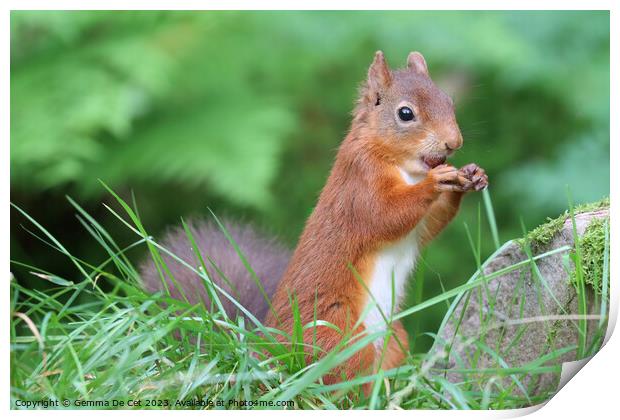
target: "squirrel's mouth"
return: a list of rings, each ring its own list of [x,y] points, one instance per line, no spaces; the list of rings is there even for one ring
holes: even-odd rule
[[[446,156],[424,156],[422,160],[425,165],[432,169],[446,162]]]

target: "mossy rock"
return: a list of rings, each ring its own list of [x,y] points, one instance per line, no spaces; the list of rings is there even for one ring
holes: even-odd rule
[[[605,246],[605,230],[609,228],[609,211],[610,199],[607,197],[600,201],[577,206],[573,211],[575,215],[604,212],[607,216],[593,218],[581,236],[580,245],[581,258],[583,266],[583,278],[586,284],[595,289],[598,293],[602,293],[602,285],[601,281]],[[547,222],[529,232],[525,237],[518,240],[522,246],[529,246],[534,252],[547,246],[571,218],[571,213],[568,211],[554,219],[549,218]],[[572,270],[570,278],[573,284],[577,284],[576,272]]]
[[[517,240],[522,244],[528,244],[533,247],[541,247],[547,245],[564,226],[565,222],[571,218],[571,212],[567,209],[563,214],[555,218],[548,218],[547,222],[530,231],[525,237]],[[573,209],[573,213],[577,214],[595,212],[601,210],[609,209],[610,203],[610,199],[607,197],[597,202],[577,206]]]
[[[603,264],[606,231],[609,225],[609,199],[575,209],[574,222],[569,212],[535,229],[524,238],[506,243],[483,265],[483,272],[486,276],[520,263],[517,268],[491,279],[485,284],[458,297],[442,324],[435,345],[427,356],[437,361],[435,365],[436,373],[444,372],[448,380],[463,384],[473,392],[491,392],[507,395],[527,395],[532,404],[549,399],[557,389],[563,363],[594,354],[600,346],[606,330],[606,315],[601,318]],[[575,285],[576,280],[574,258],[578,253],[581,257],[583,296]],[[528,255],[536,257],[547,253],[551,254],[533,261]],[[579,300],[585,303],[585,312],[580,312]],[[579,238],[576,245],[573,234],[575,229]],[[584,322],[586,333],[581,334]],[[589,316],[583,322],[583,313]]]

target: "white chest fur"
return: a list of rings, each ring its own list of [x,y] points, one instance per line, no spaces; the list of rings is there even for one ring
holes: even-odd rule
[[[364,322],[367,328],[374,331],[386,329],[386,320],[390,319],[392,314],[397,312],[405,291],[405,284],[414,267],[419,251],[417,229],[415,229],[404,238],[397,242],[383,248],[377,255],[374,268],[371,275],[369,289],[370,293],[367,303],[371,308],[366,317]]]
[[[406,281],[414,268],[416,260],[419,254],[419,234],[420,224],[407,235],[398,241],[386,246],[379,251],[369,281],[369,289],[370,293],[367,302],[370,309],[366,316],[364,323],[367,329],[372,331],[385,330],[386,326],[386,320],[390,319],[392,314],[398,312],[400,304],[404,295]],[[408,184],[414,184],[421,181],[400,169],[403,180]],[[374,346],[380,347],[382,342],[380,339]]]
[[[421,175],[413,175],[400,168],[399,167],[399,171],[403,180],[409,185],[412,185],[416,184],[422,180],[423,180],[425,176],[420,174]]]

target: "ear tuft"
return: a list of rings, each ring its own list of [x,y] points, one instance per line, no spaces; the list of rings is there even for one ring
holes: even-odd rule
[[[426,62],[422,54],[416,51],[417,52],[411,52],[408,57],[407,62],[408,69],[416,73],[424,74],[428,76],[428,70]]]
[[[389,87],[392,81],[392,76],[386,60],[382,51],[377,51],[373,61],[368,71],[368,85],[373,93],[378,93]]]

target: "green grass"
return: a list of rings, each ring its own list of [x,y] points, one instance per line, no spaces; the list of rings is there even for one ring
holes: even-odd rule
[[[23,408],[18,401],[48,399],[60,401],[97,401],[100,408],[104,402],[121,401],[124,408],[158,409],[163,408],[224,408],[329,409],[351,408],[458,409],[505,409],[526,406],[547,400],[552,394],[532,395],[522,382],[525,376],[559,371],[560,367],[552,364],[554,358],[572,348],[544,354],[526,366],[509,366],[503,359],[503,349],[491,348],[484,343],[484,337],[473,337],[470,344],[476,351],[473,359],[490,354],[497,362],[497,368],[477,368],[476,359],[450,369],[463,373],[467,379],[459,383],[449,382],[440,362],[447,354],[412,354],[400,368],[330,385],[322,384],[321,377],[363,347],[383,335],[385,340],[392,330],[361,336],[348,336],[330,353],[307,364],[303,355],[308,345],[315,355],[319,349],[301,339],[305,331],[319,325],[337,328],[319,319],[302,326],[296,307],[296,297],[291,295],[295,324],[292,335],[264,326],[237,303],[238,307],[257,324],[248,326],[242,319],[229,319],[222,309],[221,299],[234,299],[209,279],[205,262],[210,257],[196,252],[203,269],[191,267],[202,278],[213,303],[211,308],[190,304],[187,299],[173,300],[162,286],[162,293],[151,295],[143,291],[138,273],[127,253],[135,248],[148,249],[161,274],[169,272],[161,255],[170,253],[150,236],[141,221],[135,203],[131,206],[110,190],[124,213],[107,207],[135,236],[135,241],[125,246],[118,245],[104,227],[72,200],[80,224],[102,248],[102,262],[89,263],[72,254],[54,236],[19,207],[13,206],[31,222],[33,236],[49,245],[50,249],[76,267],[81,277],[64,279],[39,268],[12,261],[16,265],[24,266],[49,285],[41,290],[25,288],[15,279],[11,279],[11,408]],[[555,253],[567,253],[567,249],[552,250],[485,276],[482,271],[486,263],[480,254],[482,220],[479,211],[478,228],[468,231],[473,254],[480,268],[466,283],[425,301],[418,297],[415,305],[396,314],[386,314],[386,322],[423,314],[424,309],[437,304],[448,304],[448,311],[444,323],[456,313],[458,301],[469,302],[474,290],[486,290],[487,282],[506,273],[533,265],[539,260]],[[608,259],[606,254],[599,271],[601,290],[599,331],[590,347],[584,338],[579,340],[579,356],[595,353],[604,335],[607,304]],[[485,193],[484,204],[494,243],[499,247],[499,237],[489,194]],[[587,260],[582,264],[584,241],[574,252],[575,276],[582,279]],[[609,248],[608,225],[606,223],[602,242],[605,253]],[[360,385],[366,382],[372,382],[371,394],[365,396]],[[482,324],[493,329],[491,318],[481,313]],[[587,321],[583,318],[578,321],[585,337]],[[585,315],[587,309],[580,304],[580,313]],[[516,289],[512,298],[517,302],[519,297]],[[494,296],[487,296],[492,309]],[[244,258],[247,269],[257,278]]]

